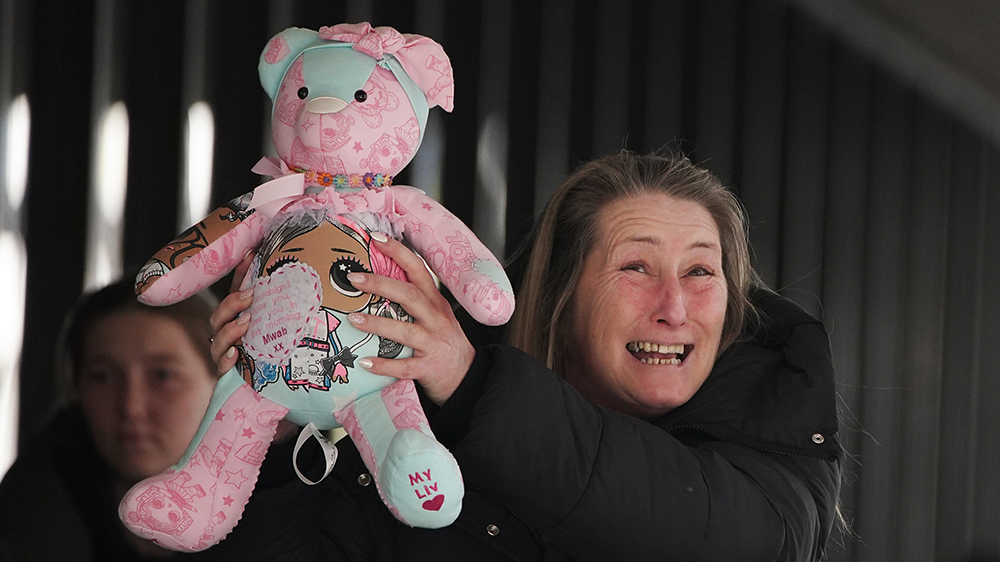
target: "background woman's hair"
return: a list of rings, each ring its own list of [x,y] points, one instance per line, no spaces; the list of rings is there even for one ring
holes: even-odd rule
[[[56,362],[59,400],[56,405],[61,406],[75,399],[75,385],[87,338],[95,323],[112,314],[122,312],[141,312],[175,320],[186,333],[213,374],[216,366],[210,354],[210,338],[213,334],[209,321],[210,315],[219,302],[209,291],[203,291],[176,304],[160,307],[147,306],[137,301],[132,279],[122,279],[79,298],[63,324],[60,339],[56,348]]]
[[[578,283],[584,260],[595,242],[599,214],[608,205],[620,199],[651,193],[659,193],[699,204],[709,212],[718,226],[722,250],[722,264],[727,283],[727,307],[719,353],[739,338],[744,329],[747,315],[752,308],[747,297],[752,286],[764,286],[751,266],[745,211],[735,195],[707,170],[695,165],[685,156],[670,152],[640,155],[628,150],[580,165],[556,190],[535,227],[527,245],[520,250],[528,253],[514,258],[523,262],[524,273],[520,280],[517,306],[509,327],[509,343],[542,361],[557,372],[561,370],[562,353],[567,347],[570,322],[569,305]]]

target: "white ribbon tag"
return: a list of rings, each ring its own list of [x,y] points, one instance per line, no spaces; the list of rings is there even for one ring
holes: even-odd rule
[[[308,485],[314,485],[320,482],[332,471],[337,459],[338,451],[335,445],[324,435],[320,432],[313,422],[309,422],[301,431],[293,451],[293,467],[300,480]],[[312,481],[305,477],[299,470],[297,463],[297,456],[301,447],[310,437],[314,437],[323,449],[326,466],[324,474],[316,481]]]

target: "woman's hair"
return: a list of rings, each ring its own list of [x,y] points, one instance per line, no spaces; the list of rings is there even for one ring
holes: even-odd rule
[[[56,363],[59,380],[59,393],[64,403],[74,396],[76,384],[84,354],[87,337],[96,323],[107,316],[122,312],[141,312],[175,320],[186,333],[211,372],[215,373],[215,365],[210,352],[210,339],[213,334],[209,321],[209,316],[219,302],[209,291],[202,291],[185,300],[172,305],[160,307],[147,306],[137,301],[132,280],[122,279],[84,296],[79,299],[64,322],[57,351]]]
[[[709,212],[718,227],[722,249],[722,265],[727,284],[727,306],[719,353],[740,338],[748,312],[752,310],[748,297],[751,287],[763,284],[751,267],[745,213],[737,198],[710,172],[693,164],[687,157],[672,153],[640,155],[627,150],[582,165],[562,183],[553,195],[534,229],[517,303],[509,330],[509,342],[559,372],[569,332],[569,307],[578,283],[584,261],[595,242],[600,214],[609,204],[619,200],[644,194],[661,194],[699,204]]]

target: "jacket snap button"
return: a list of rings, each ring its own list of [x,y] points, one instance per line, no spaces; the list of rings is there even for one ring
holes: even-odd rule
[[[371,483],[372,477],[367,473],[363,473],[358,476],[357,481],[359,485],[366,487]]]
[[[812,441],[817,444],[821,444],[825,441],[825,437],[821,434],[817,433],[812,436]]]
[[[494,524],[490,524],[486,526],[487,533],[491,536],[497,536],[500,532],[500,531],[499,527]]]

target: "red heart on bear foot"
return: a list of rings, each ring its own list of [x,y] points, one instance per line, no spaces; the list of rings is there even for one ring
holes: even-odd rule
[[[430,511],[438,511],[442,506],[444,502],[444,495],[438,495],[426,501],[422,504],[423,509]]]

